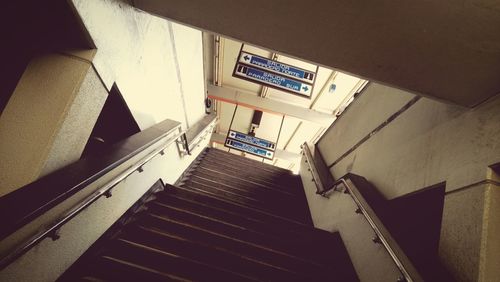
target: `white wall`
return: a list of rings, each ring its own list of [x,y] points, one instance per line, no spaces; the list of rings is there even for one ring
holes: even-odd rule
[[[110,0],[71,0],[98,50],[93,63],[108,90],[116,83],[139,125],[142,130],[167,118],[183,122],[184,127],[191,125],[203,117],[204,111],[203,101],[204,93],[202,38],[201,31],[171,23],[167,21],[132,8],[126,1]],[[184,108],[188,110],[187,114]]]

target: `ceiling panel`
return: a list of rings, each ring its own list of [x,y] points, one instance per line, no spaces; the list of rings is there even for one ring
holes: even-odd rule
[[[311,141],[321,127],[316,124],[311,123],[309,122],[303,121],[303,122],[297,131],[294,137],[289,143],[286,149],[288,151],[295,153],[300,153],[301,150],[300,147],[305,141]]]
[[[249,93],[243,95],[256,95],[261,96],[262,90],[266,88],[263,97],[306,108],[311,108],[312,103],[316,100],[312,109],[326,113],[333,114],[342,102],[347,100],[349,95],[353,94],[353,89],[360,83],[360,79],[349,75],[334,71],[324,67],[318,67],[313,64],[278,54],[277,61],[312,71],[317,72],[313,93],[311,99],[301,97],[282,91],[271,88],[264,87],[258,84],[232,77],[232,74],[242,43],[229,39],[221,38],[222,46],[222,66],[221,74],[223,87],[232,87]],[[255,131],[256,137],[275,142],[279,136],[277,148],[294,153],[300,153],[300,145],[306,142],[312,142],[319,132],[323,128],[319,125],[296,118],[288,116],[284,118],[281,134],[279,130],[283,116],[264,112],[262,118],[260,126]],[[234,118],[232,129],[246,133],[250,130],[250,126],[254,110],[240,105]],[[236,105],[220,101],[218,105],[218,114],[220,118],[217,133],[226,134]],[[294,166],[297,170],[299,158],[295,161],[276,159],[269,161],[265,159],[265,163],[273,164],[287,169]],[[242,49],[269,59],[274,54],[267,50],[245,44]],[[262,158],[246,154],[247,157],[261,161]],[[232,153],[240,155],[244,154],[233,149]],[[335,89],[330,90],[331,84],[335,84]],[[217,145],[227,151],[222,144]]]
[[[359,86],[364,80],[344,73],[338,72],[333,80],[327,86],[324,93],[318,100],[314,108],[319,111],[332,114],[343,102],[348,100],[355,92]]]
[[[235,114],[233,123],[231,126],[232,129],[242,132],[247,133],[250,125],[253,114],[253,109],[247,108],[242,106],[238,106]],[[232,117],[237,105],[224,102],[222,102],[219,109],[220,113],[219,128],[219,132],[226,134],[230,126]]]

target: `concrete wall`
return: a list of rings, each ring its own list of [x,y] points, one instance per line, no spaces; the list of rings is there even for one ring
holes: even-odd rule
[[[371,241],[375,234],[371,227],[362,214],[355,213],[357,205],[348,194],[336,192],[330,193],[329,198],[322,197],[316,194],[316,187],[311,174],[308,170],[308,165],[303,157],[300,164],[300,174],[313,221],[315,227],[321,229],[331,232],[339,232],[358,276],[361,281],[396,281],[401,275],[397,267],[392,260],[390,256],[381,244],[376,244]]]
[[[158,155],[143,167],[144,171],[140,173],[136,171],[113,188],[113,196],[109,198],[103,197],[97,201],[61,228],[60,232],[61,238],[56,241],[47,238],[10,265],[0,272],[0,281],[50,281],[54,281],[82,254],[136,201],[160,178],[166,183],[173,184],[182,173],[197,156],[207,144],[210,138],[206,138],[200,145],[193,150],[191,156],[179,157],[175,142],[165,150],[165,155]],[[0,253],[5,254],[14,247],[34,233],[42,226],[51,222],[67,210],[110,180],[122,171],[145,156],[170,137],[166,137],[158,142],[149,149],[116,168],[82,190],[69,199],[50,210],[36,220],[25,226],[10,236],[0,242]]]
[[[500,96],[471,110],[438,102],[425,98],[414,100],[415,96],[409,93],[377,84],[372,82],[361,95],[327,132],[318,144],[327,165],[333,165],[329,170],[336,179],[350,172],[364,176],[371,182],[389,199],[397,197],[441,182],[446,181],[446,194],[443,214],[440,244],[440,255],[445,264],[459,281],[474,281],[479,279],[481,245],[483,241],[484,230],[487,221],[483,213],[485,203],[490,201],[489,193],[485,193],[489,177],[487,175],[488,166],[500,161]],[[387,122],[388,118],[399,112],[397,117]],[[318,204],[316,200],[309,203],[313,207]],[[400,110],[411,101],[407,110]],[[493,184],[497,190],[499,184]],[[378,126],[379,130],[372,132]],[[359,142],[365,137],[365,142]],[[351,148],[352,152],[346,154]]]
[[[94,61],[94,65],[109,91],[115,82],[141,129],[148,127],[167,118],[183,122],[184,127],[194,124],[204,116],[204,92],[202,37],[201,31],[175,24],[132,8],[127,1],[109,0],[70,0],[95,44],[98,50]]]
[[[0,196],[8,193],[42,176],[79,159],[101,110],[108,93],[92,67],[91,62],[95,50],[61,53],[55,53],[38,56],[30,62],[0,118],[0,153],[2,161],[0,163]]]
[[[33,59],[21,79],[0,120],[0,154],[2,158],[0,165],[0,197],[38,178],[79,159],[111,86],[116,83],[140,128],[145,129],[167,118],[181,121],[185,129],[205,116],[204,100],[205,90],[203,71],[202,32],[163,20],[132,8],[127,1],[109,0],[75,1],[68,1],[75,8],[75,17],[80,19],[98,50],[87,50],[65,51]]]
[[[500,241],[498,237],[500,233],[500,217],[498,216],[500,213],[500,190],[498,186],[493,183],[488,183],[485,192],[485,208],[483,214],[485,223],[483,227],[483,239],[481,243],[481,253],[480,274],[479,281],[485,282],[488,281],[496,281],[500,276],[500,268],[498,267],[500,264]],[[500,176],[492,171],[490,171],[490,178],[497,182],[500,182]]]

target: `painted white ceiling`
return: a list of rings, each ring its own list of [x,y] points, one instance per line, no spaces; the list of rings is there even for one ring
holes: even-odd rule
[[[221,87],[229,87],[237,89],[259,96],[333,115],[346,107],[346,102],[366,84],[365,80],[327,68],[317,66],[307,62],[292,58],[260,48],[225,38],[220,38],[220,66],[219,73]],[[241,49],[268,58],[277,55],[277,61],[312,71],[317,72],[316,79],[311,99],[301,97],[282,91],[266,87],[231,76]],[[326,129],[320,125],[297,118],[272,113],[264,112],[262,118],[260,126],[255,131],[257,137],[277,142],[277,148],[292,153],[300,153],[300,145],[306,142],[312,142],[320,136]],[[235,113],[236,105],[227,102],[217,101],[216,106],[220,121],[215,132],[226,136],[234,113],[234,118],[231,128],[242,132],[249,132],[251,121],[254,109],[239,105]],[[276,158],[272,161],[265,160],[266,163],[293,170],[298,170],[298,160],[282,159]],[[214,143],[213,147],[229,150],[221,144]],[[249,158],[261,160],[261,158],[245,154]],[[245,155],[235,150],[230,151],[236,154]],[[213,73],[205,75],[213,78]],[[213,84],[213,80],[206,83]]]

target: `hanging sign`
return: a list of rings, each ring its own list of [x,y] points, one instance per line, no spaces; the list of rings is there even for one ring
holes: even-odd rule
[[[275,61],[241,50],[239,54],[238,59],[233,72],[233,76],[239,78],[290,93],[296,95],[310,99],[312,95],[314,82],[316,77],[316,72],[310,71],[283,63]]]
[[[259,84],[263,85],[280,90],[282,90],[293,94],[308,98],[310,98],[312,94],[312,85],[307,84],[297,80],[263,70],[241,64],[237,64],[235,69],[234,76],[247,80],[259,83]]]
[[[262,148],[233,139],[227,138],[225,142],[225,146],[234,149],[260,157],[267,159],[272,160],[274,156],[274,152],[270,150]]]
[[[241,51],[239,55],[239,63],[245,64],[259,68],[264,70],[278,74],[292,78],[306,83],[313,84],[316,73],[276,61],[243,51]]]
[[[274,151],[276,146],[275,143],[267,140],[256,137],[239,132],[232,130],[230,130],[228,134],[228,138],[231,138],[242,142],[260,147],[265,149],[269,149],[273,151]]]

